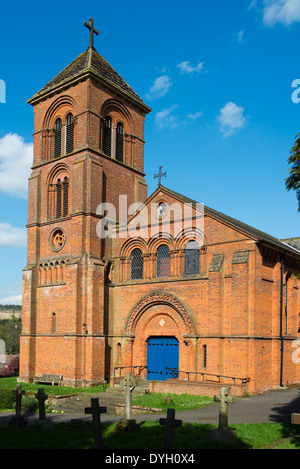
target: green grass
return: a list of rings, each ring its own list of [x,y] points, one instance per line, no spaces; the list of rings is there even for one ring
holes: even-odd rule
[[[44,392],[50,396],[64,395],[82,393],[96,393],[103,392],[104,390],[102,385],[90,387],[76,388],[64,386],[49,385],[43,384],[23,383],[19,383],[22,385],[22,389],[27,393],[32,394],[37,392],[39,388],[44,388]],[[0,377],[0,388],[15,390],[17,385],[17,377]]]
[[[45,428],[38,425],[30,425],[23,430],[6,425],[0,425],[0,449],[88,449],[94,445],[92,422],[84,423],[84,429],[74,429],[68,423],[54,424],[53,428]],[[267,447],[279,449],[300,449],[300,437],[296,426],[277,423],[266,423],[264,424],[243,424],[229,426],[236,431],[238,438],[236,445],[224,446],[229,449],[263,449]],[[140,431],[133,433],[114,433],[115,424],[103,424],[103,442],[110,449],[146,449],[157,450],[164,449],[165,428],[157,422],[143,422]],[[209,431],[216,427],[212,425],[207,425],[183,423],[181,428],[174,429],[174,449],[196,450],[201,449],[223,449],[221,445],[209,443]]]
[[[177,411],[184,410],[188,410],[195,409],[209,405],[215,402],[212,398],[204,396],[196,396],[185,394],[173,394],[153,393],[144,395],[140,395],[133,398],[133,405],[137,405],[141,406],[157,408],[167,411],[167,409],[171,407],[176,409]],[[172,402],[167,402],[167,398],[171,398]]]

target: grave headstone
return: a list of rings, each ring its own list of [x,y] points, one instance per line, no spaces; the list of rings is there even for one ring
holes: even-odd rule
[[[165,449],[172,449],[173,447],[174,427],[179,427],[183,424],[181,420],[176,420],[175,417],[175,409],[169,408],[167,411],[167,418],[160,418],[160,422],[159,420],[160,425],[165,425],[166,427],[165,442]]]
[[[19,427],[23,427],[27,425],[27,422],[21,414],[22,397],[25,393],[25,392],[22,388],[21,384],[18,384],[15,391],[14,389],[13,392],[16,396],[16,412],[15,416],[11,419],[9,423],[12,425]]]
[[[95,444],[94,449],[103,449],[107,448],[103,445],[102,437],[101,416],[102,413],[106,413],[107,412],[107,408],[103,406],[102,408],[99,404],[99,399],[97,398],[91,398],[91,407],[85,408],[85,414],[90,414],[92,415],[93,423],[94,434]]]
[[[124,378],[121,383],[125,391],[124,418],[117,423],[115,427],[115,432],[128,432],[140,430],[140,426],[137,424],[135,419],[132,419],[132,393],[136,386],[136,382],[135,382],[134,378],[129,371]]]
[[[45,402],[48,398],[48,395],[45,393],[43,388],[39,388],[37,393],[35,396],[35,397],[38,401],[39,405],[39,420],[43,421],[44,420],[46,419]]]
[[[233,443],[237,440],[237,436],[235,432],[228,428],[228,405],[234,402],[233,396],[229,396],[228,388],[224,387],[220,387],[220,395],[214,395],[214,402],[220,402],[219,411],[219,424],[217,429],[211,431],[209,436],[210,441],[216,441],[223,444],[229,444]]]

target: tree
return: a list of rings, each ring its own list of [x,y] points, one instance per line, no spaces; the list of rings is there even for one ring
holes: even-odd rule
[[[300,212],[300,132],[295,138],[295,142],[291,150],[291,154],[288,160],[288,164],[293,166],[289,170],[289,177],[285,179],[286,187],[288,191],[292,190],[296,190],[296,196],[298,203],[298,212]]]

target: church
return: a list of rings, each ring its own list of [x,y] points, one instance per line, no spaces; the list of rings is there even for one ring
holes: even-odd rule
[[[150,108],[94,48],[94,35],[98,33],[92,19],[84,24],[89,30],[89,47],[27,102],[34,107],[34,152],[28,192],[27,263],[23,270],[22,331],[20,339],[20,382],[30,382],[43,374],[59,375],[66,386],[92,386],[109,379],[111,387],[129,371],[148,384],[150,391],[209,394],[213,385],[227,385],[235,395],[253,394],[300,382],[300,368],[297,348],[300,343],[300,247],[296,240],[280,240],[162,185],[163,171],[159,168],[157,189],[149,196],[144,171],[144,122]]]

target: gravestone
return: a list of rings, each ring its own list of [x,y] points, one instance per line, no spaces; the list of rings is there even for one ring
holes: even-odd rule
[[[236,442],[237,438],[236,433],[232,430],[228,428],[228,405],[234,402],[234,398],[228,395],[228,388],[222,387],[220,390],[220,396],[214,396],[214,402],[220,402],[219,411],[219,425],[217,429],[211,431],[209,437],[209,441],[215,441],[222,444],[230,444]]]
[[[139,430],[140,426],[136,422],[136,420],[132,419],[132,393],[136,386],[136,383],[132,375],[129,371],[124,378],[121,383],[125,391],[125,399],[124,414],[124,418],[119,421],[115,427],[115,432],[127,432]]]
[[[85,414],[92,414],[93,424],[94,434],[95,444],[94,449],[103,449],[107,448],[103,445],[102,437],[101,416],[102,413],[106,413],[108,408],[99,406],[99,399],[97,398],[91,398],[91,407],[85,408]]]
[[[124,413],[125,419],[130,420],[132,419],[132,393],[136,386],[136,383],[131,373],[127,372],[129,373],[126,373],[126,377],[122,380],[122,386],[124,387],[125,391],[125,402]]]
[[[25,393],[25,392],[22,388],[21,384],[18,384],[15,391],[14,389],[13,392],[16,396],[16,415],[9,421],[10,425],[13,425],[17,427],[23,427],[27,425],[27,423],[23,416],[21,415],[21,411],[22,397]]]
[[[183,424],[181,420],[176,420],[175,417],[175,409],[171,408],[167,410],[167,418],[160,418],[160,422],[159,420],[160,425],[165,425],[166,427],[165,444],[165,449],[172,449],[173,445],[174,427],[179,427]]]
[[[51,426],[51,423],[49,422],[46,423],[46,419],[45,402],[48,398],[48,395],[45,393],[43,388],[39,388],[37,393],[35,396],[35,397],[38,401],[39,405],[39,422],[43,424],[45,426]]]

